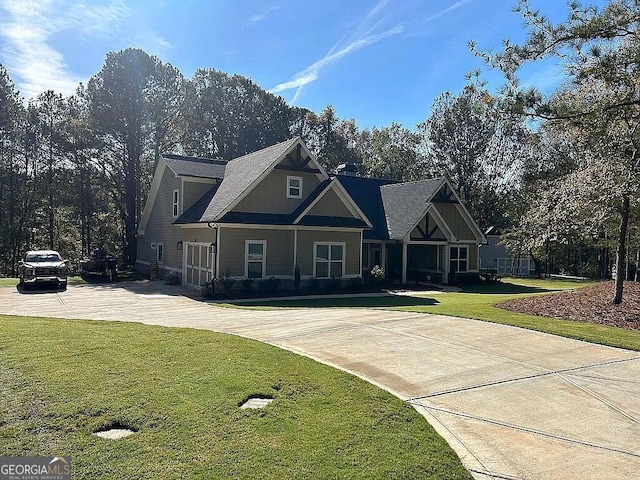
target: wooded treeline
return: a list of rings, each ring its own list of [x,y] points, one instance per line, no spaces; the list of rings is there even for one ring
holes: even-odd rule
[[[518,176],[519,160],[515,153],[527,132],[515,116],[500,116],[485,98],[488,94],[478,85],[469,85],[458,97],[444,93],[434,104],[434,114],[414,132],[396,123],[387,127],[362,130],[354,120],[341,120],[330,105],[319,114],[290,105],[240,75],[231,76],[216,70],[197,70],[192,79],[185,79],[176,68],[136,48],[108,54],[101,70],[69,98],[48,90],[24,106],[7,71],[0,65],[0,90],[2,110],[0,114],[0,204],[0,261],[8,274],[22,252],[31,247],[58,249],[66,258],[77,259],[100,245],[121,255],[124,266],[135,263],[135,231],[159,155],[166,152],[230,159],[300,135],[330,173],[341,163],[355,163],[363,175],[404,180],[447,175],[482,226],[505,222],[506,200]]]
[[[493,224],[508,232],[509,247],[523,256],[532,256],[541,270],[596,277],[610,276],[617,252],[617,271],[627,271],[630,277],[640,262],[639,209],[640,81],[637,26],[640,9],[633,0],[614,0],[602,11],[571,4],[569,21],[555,26],[523,0],[517,8],[524,18],[530,36],[521,46],[505,43],[503,52],[488,55],[472,47],[491,66],[505,72],[506,85],[498,92],[489,92],[476,73],[460,93],[443,92],[435,101],[426,120],[412,130],[396,123],[381,128],[361,129],[354,120],[339,119],[331,105],[318,114],[288,104],[246,78],[211,69],[200,69],[188,80],[176,68],[136,48],[107,54],[103,68],[69,98],[48,90],[25,105],[4,66],[0,67],[0,274],[10,274],[21,253],[28,248],[51,248],[74,260],[101,246],[120,255],[124,266],[136,262],[135,232],[159,154],[166,152],[230,159],[299,135],[329,172],[341,163],[356,163],[362,175],[407,181],[445,175],[483,230]],[[549,96],[519,85],[516,73],[522,63],[554,55],[564,60],[569,80]]]

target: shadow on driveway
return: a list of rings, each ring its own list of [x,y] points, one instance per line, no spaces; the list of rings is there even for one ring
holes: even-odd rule
[[[319,296],[315,298],[293,299],[261,299],[254,301],[246,300],[236,302],[232,300],[223,303],[240,307],[277,307],[300,308],[316,308],[349,307],[372,308],[399,307],[424,306],[433,306],[440,303],[435,299],[427,297],[416,297],[405,295],[397,295],[389,294],[387,295],[365,296],[351,296],[329,297]]]

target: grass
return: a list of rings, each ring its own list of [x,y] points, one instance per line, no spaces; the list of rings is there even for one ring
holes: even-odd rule
[[[68,277],[68,285],[76,285],[90,283],[107,283],[109,282],[108,278],[97,274],[89,274],[84,277],[77,275],[72,275]],[[118,277],[115,281],[131,281],[143,279],[145,277],[134,271],[125,270],[118,272]],[[0,287],[15,287],[18,285],[19,279],[10,277],[0,278]]]
[[[448,315],[476,319],[510,325],[600,344],[640,351],[640,333],[633,331],[591,323],[564,320],[532,315],[525,315],[498,308],[494,305],[505,300],[538,294],[546,294],[593,285],[591,282],[557,279],[510,279],[492,284],[466,287],[459,293],[436,293],[422,294],[418,292],[413,296],[401,296],[391,295],[383,297],[322,298],[299,300],[278,300],[258,302],[244,302],[236,305],[243,308],[255,307],[260,308],[281,308],[366,307]]]
[[[18,278],[4,277],[6,278],[0,278],[0,287],[16,287],[19,281]],[[86,282],[82,277],[78,276],[68,276],[68,285],[74,285],[86,283]]]
[[[0,316],[0,456],[29,455],[71,455],[76,478],[90,479],[107,478],[404,478],[471,478],[453,451],[413,408],[388,393],[356,377],[277,348],[254,341],[202,330],[155,327],[129,323],[77,321]],[[125,439],[110,441],[93,436],[92,432],[113,425],[129,426],[139,432]],[[243,400],[257,393],[274,398],[274,402],[262,410],[242,410],[237,407]]]

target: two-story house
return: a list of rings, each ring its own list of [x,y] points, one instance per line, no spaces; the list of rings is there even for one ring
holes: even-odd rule
[[[169,155],[163,155],[158,164],[138,231],[138,250],[137,269],[148,274],[152,264],[156,264],[163,278],[171,271],[180,273],[183,285],[198,286],[222,276],[258,279],[275,278],[292,279],[297,266],[302,278],[359,277],[377,264],[404,283],[413,278],[448,282],[452,271],[465,273],[477,271],[478,245],[486,240],[445,179],[403,183],[338,175],[332,178],[316,160],[299,137],[229,161]]]

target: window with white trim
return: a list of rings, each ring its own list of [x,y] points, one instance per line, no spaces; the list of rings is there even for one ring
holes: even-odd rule
[[[453,245],[450,249],[450,272],[468,272],[468,246],[453,247]]]
[[[345,268],[345,243],[328,243],[314,242],[314,276],[318,278],[322,278],[343,277]]]
[[[164,259],[164,256],[163,243],[158,242],[160,243],[157,243],[156,254],[156,259],[158,264],[162,264]]]
[[[177,218],[179,215],[179,189],[175,189],[172,193],[172,212],[173,218]]]
[[[302,190],[303,178],[296,176],[287,176],[287,198],[302,199]]]
[[[245,277],[250,278],[263,278],[265,274],[266,264],[266,241],[262,240],[245,240]]]

